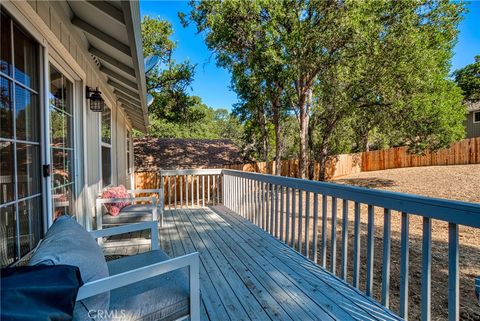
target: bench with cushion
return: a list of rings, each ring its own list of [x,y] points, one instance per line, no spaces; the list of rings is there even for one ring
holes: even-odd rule
[[[96,201],[96,213],[97,229],[101,229],[105,226],[114,226],[149,221],[157,221],[160,217],[160,226],[163,226],[163,210],[161,205],[162,203],[163,191],[160,189],[124,190],[120,192],[121,197],[106,197],[105,191],[100,193]],[[156,194],[152,197],[135,197],[139,194]],[[112,207],[118,211],[118,213],[109,213],[108,209]],[[103,205],[107,209],[106,213],[102,213]],[[124,186],[122,186],[111,189],[117,189]],[[109,195],[115,195],[113,192]]]
[[[156,222],[143,222],[88,232],[72,218],[68,216],[61,216],[52,225],[30,260],[29,265],[57,265],[62,264],[78,266],[84,284],[79,288],[74,313],[74,320],[104,320],[108,317],[118,321],[143,320],[160,320],[164,321],[183,320],[189,318],[193,321],[199,321],[199,257],[197,252],[175,258],[168,257],[158,246],[158,227]],[[101,248],[94,239],[146,229],[150,229],[152,234],[151,251],[106,262]]]

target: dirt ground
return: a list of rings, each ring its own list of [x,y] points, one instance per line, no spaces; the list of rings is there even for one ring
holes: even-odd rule
[[[334,180],[334,182],[407,193],[472,202],[480,203],[480,165],[458,165],[456,166],[438,166],[396,169],[380,171],[365,172]],[[460,320],[480,320],[480,307],[474,293],[474,278],[480,275],[480,233],[478,229],[460,226]],[[433,221],[432,228],[432,320],[447,320],[448,286],[448,226],[445,222]],[[409,320],[420,320],[421,276],[422,240],[422,217],[410,215],[410,239]],[[400,248],[400,213],[393,212],[392,216],[391,281],[391,293],[390,308],[394,311],[398,311],[399,291]],[[375,213],[375,226],[374,297],[380,301],[383,237],[383,212],[380,208]],[[362,291],[365,287],[366,226],[367,222],[366,208],[362,208],[362,231],[361,235],[362,253]],[[349,258],[352,254],[353,243],[349,242]],[[341,239],[341,230],[337,228],[337,239]],[[342,217],[339,209],[338,216],[340,226]],[[353,235],[353,231],[349,229],[349,235]],[[348,221],[352,220],[351,213]]]

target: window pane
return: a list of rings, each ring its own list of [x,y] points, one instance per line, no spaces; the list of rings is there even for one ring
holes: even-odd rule
[[[111,159],[110,148],[102,146],[102,171],[103,187],[107,186],[111,184]]]
[[[37,59],[39,59],[38,50],[38,45],[30,38],[25,35],[18,27],[14,25],[14,54],[15,72],[14,76],[16,80],[31,88],[36,90],[38,88],[37,83]]]
[[[0,264],[2,268],[14,262],[18,258],[16,250],[17,246],[16,233],[15,206],[11,205],[0,209],[0,250]]]
[[[16,127],[17,139],[35,142],[39,142],[39,124],[38,97],[37,95],[32,93],[17,85],[15,88],[16,121]]]
[[[56,148],[52,148],[52,188],[54,188],[65,185],[70,183],[72,178],[71,175],[72,172],[71,167],[72,163],[71,162],[73,156],[72,151],[68,149]]]
[[[101,126],[102,132],[102,142],[110,144],[111,142],[111,112],[109,108],[105,108],[105,109],[102,113],[102,122]]]
[[[0,84],[1,84],[0,93],[0,137],[9,138],[13,138],[13,116],[12,93],[12,86],[11,82],[5,78],[1,77]]]
[[[70,215],[74,215],[73,206],[73,193],[72,189],[74,184],[70,184],[70,185],[59,187],[52,190],[53,204],[53,213],[54,219],[62,215],[66,214]]]
[[[0,71],[12,77],[12,67],[11,34],[11,29],[10,24],[11,20],[2,12],[0,18],[0,46],[1,50],[0,51]]]
[[[20,246],[20,255],[22,256],[26,254],[33,249],[38,243],[42,235],[42,230],[43,223],[41,215],[42,211],[41,196],[26,200],[18,203],[19,215]]]
[[[13,143],[10,142],[0,141],[0,204],[4,204],[14,200],[14,174]]]
[[[40,150],[38,145],[34,145],[17,143],[17,174],[18,194],[18,198],[22,198],[40,193],[40,156]]]

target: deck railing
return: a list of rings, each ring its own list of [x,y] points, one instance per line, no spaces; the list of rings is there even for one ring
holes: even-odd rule
[[[390,304],[391,236],[392,210],[401,214],[400,249],[400,290],[399,315],[403,318],[408,319],[409,281],[409,222],[412,215],[422,217],[421,318],[423,320],[431,320],[432,220],[448,222],[448,320],[459,320],[459,224],[480,229],[480,205],[474,204],[336,184],[231,170],[177,170],[161,172],[162,181],[161,185],[168,189],[165,193],[167,207],[222,204],[250,221],[304,255],[311,260],[348,282],[347,276],[349,267],[353,272],[351,285],[360,289],[361,239],[361,205],[367,206],[367,225],[365,295],[373,297],[374,266],[375,208],[383,208],[383,240],[381,278],[381,303],[387,308]],[[353,213],[353,260],[349,261],[348,253],[349,237],[349,217]],[[211,200],[207,191],[212,191],[212,185],[205,185],[205,177],[213,177],[215,197]],[[337,227],[339,219],[337,215],[339,205],[342,213],[341,227]],[[340,249],[337,249],[337,230],[341,230]],[[181,186],[185,186],[191,193],[186,195]],[[183,204],[184,195],[190,202]],[[330,235],[329,248],[327,242],[328,233]]]

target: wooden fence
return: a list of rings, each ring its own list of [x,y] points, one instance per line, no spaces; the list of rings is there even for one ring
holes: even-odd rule
[[[340,177],[365,171],[372,171],[399,168],[410,167],[448,165],[480,164],[480,137],[463,140],[452,144],[451,147],[430,153],[426,153],[422,155],[410,154],[407,147],[399,147],[382,150],[373,151],[351,154],[343,154],[335,156],[331,161],[327,162],[326,171],[327,178],[331,179]],[[225,168],[245,171],[250,172],[267,173],[267,164],[264,162],[249,164],[241,164],[225,166]],[[282,160],[282,176],[294,177],[298,177],[298,160]],[[315,164],[315,175],[314,180],[318,179],[318,164]],[[274,168],[276,162],[269,162],[269,169]]]
[[[365,171],[370,171],[409,167],[447,165],[480,164],[480,137],[463,140],[455,143],[450,148],[442,149],[436,152],[421,155],[409,154],[406,147],[400,147],[383,150],[374,151],[351,154],[343,154],[335,156],[332,160],[327,163],[326,175],[328,179],[332,179]],[[158,172],[146,172],[135,172],[135,184],[136,188],[158,188],[160,185],[160,176]],[[275,162],[269,162],[269,166],[264,162],[229,165],[223,166],[223,168],[240,170],[248,172],[268,173],[267,168],[271,169],[275,167]],[[298,160],[282,160],[282,176],[293,177],[298,177]],[[315,164],[315,175],[314,179],[318,180],[318,164]]]

